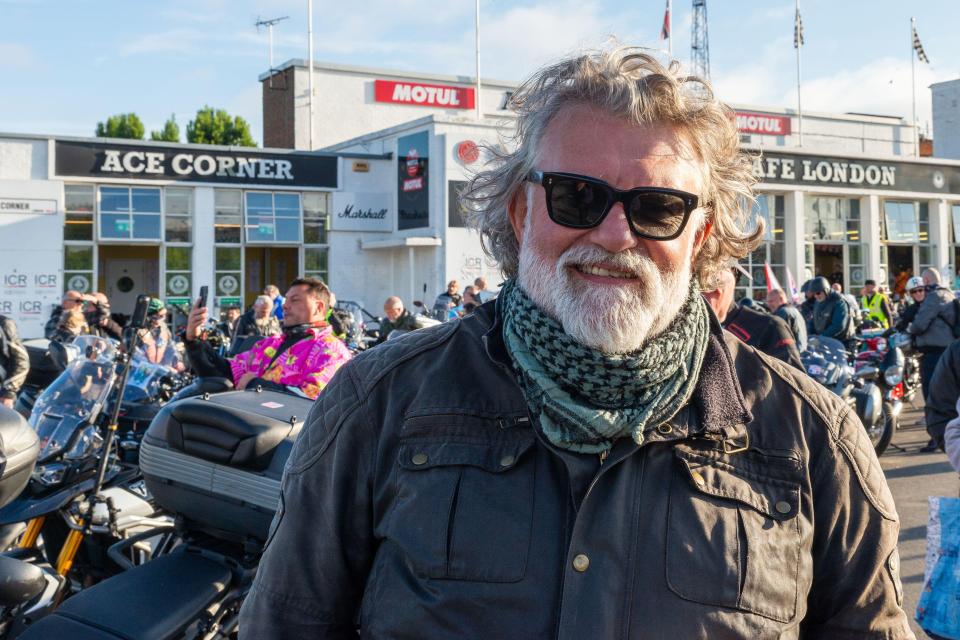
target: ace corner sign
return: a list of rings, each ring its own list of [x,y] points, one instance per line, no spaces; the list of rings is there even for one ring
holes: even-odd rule
[[[157,146],[114,144],[98,142],[55,140],[55,174],[59,177],[124,178],[128,179],[237,184],[257,184],[287,186],[338,188],[338,157],[305,152],[269,153],[260,151],[208,149],[197,146]]]

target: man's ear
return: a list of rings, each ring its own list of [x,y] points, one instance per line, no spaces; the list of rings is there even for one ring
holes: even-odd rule
[[[508,203],[508,216],[518,244],[522,244],[522,236],[524,227],[525,217],[528,213],[527,206],[528,199],[526,193],[528,188],[525,184],[514,192]]]

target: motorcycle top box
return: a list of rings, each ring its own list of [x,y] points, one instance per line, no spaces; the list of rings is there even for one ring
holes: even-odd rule
[[[279,499],[281,475],[294,441],[313,405],[311,400],[280,392],[247,390],[170,402],[154,419],[143,438],[140,451],[140,466],[148,489],[159,506],[182,516],[192,523],[214,535],[240,540],[251,537],[265,542]]]
[[[9,503],[21,493],[29,481],[39,455],[40,445],[37,434],[20,414],[0,405],[0,507]]]

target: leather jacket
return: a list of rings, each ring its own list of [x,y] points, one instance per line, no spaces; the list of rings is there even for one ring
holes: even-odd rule
[[[532,427],[491,302],[466,318],[410,334],[363,353],[342,368],[320,397],[288,460],[278,509],[255,580],[241,612],[241,639],[324,638],[384,638],[611,639],[801,638],[913,639],[904,611],[897,553],[898,515],[878,462],[859,420],[844,403],[800,372],[724,334],[712,313],[709,345],[693,397],[676,417],[650,431],[642,447],[628,438],[619,440],[606,458],[557,450]]]
[[[817,302],[814,307],[813,324],[813,329],[812,333],[829,337],[844,341],[853,337],[850,328],[850,310],[847,302],[839,293],[831,291],[822,302]]]

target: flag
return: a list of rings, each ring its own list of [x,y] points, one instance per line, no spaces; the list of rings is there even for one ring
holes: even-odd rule
[[[794,45],[795,48],[798,48],[804,44],[803,28],[801,16],[799,9],[797,9],[795,13]]]
[[[660,35],[660,40],[668,40],[670,37],[670,4],[669,0],[668,0],[666,8],[662,27]]]
[[[789,294],[791,299],[794,303],[798,302],[800,297],[798,288],[789,267],[786,267],[786,277],[788,282]]]
[[[772,290],[782,289],[782,288],[772,269],[768,263],[764,263],[765,276],[768,295]]]
[[[929,64],[930,62],[924,50],[915,27],[916,26],[912,27],[913,37],[913,48],[916,53],[918,60],[925,63]]]

